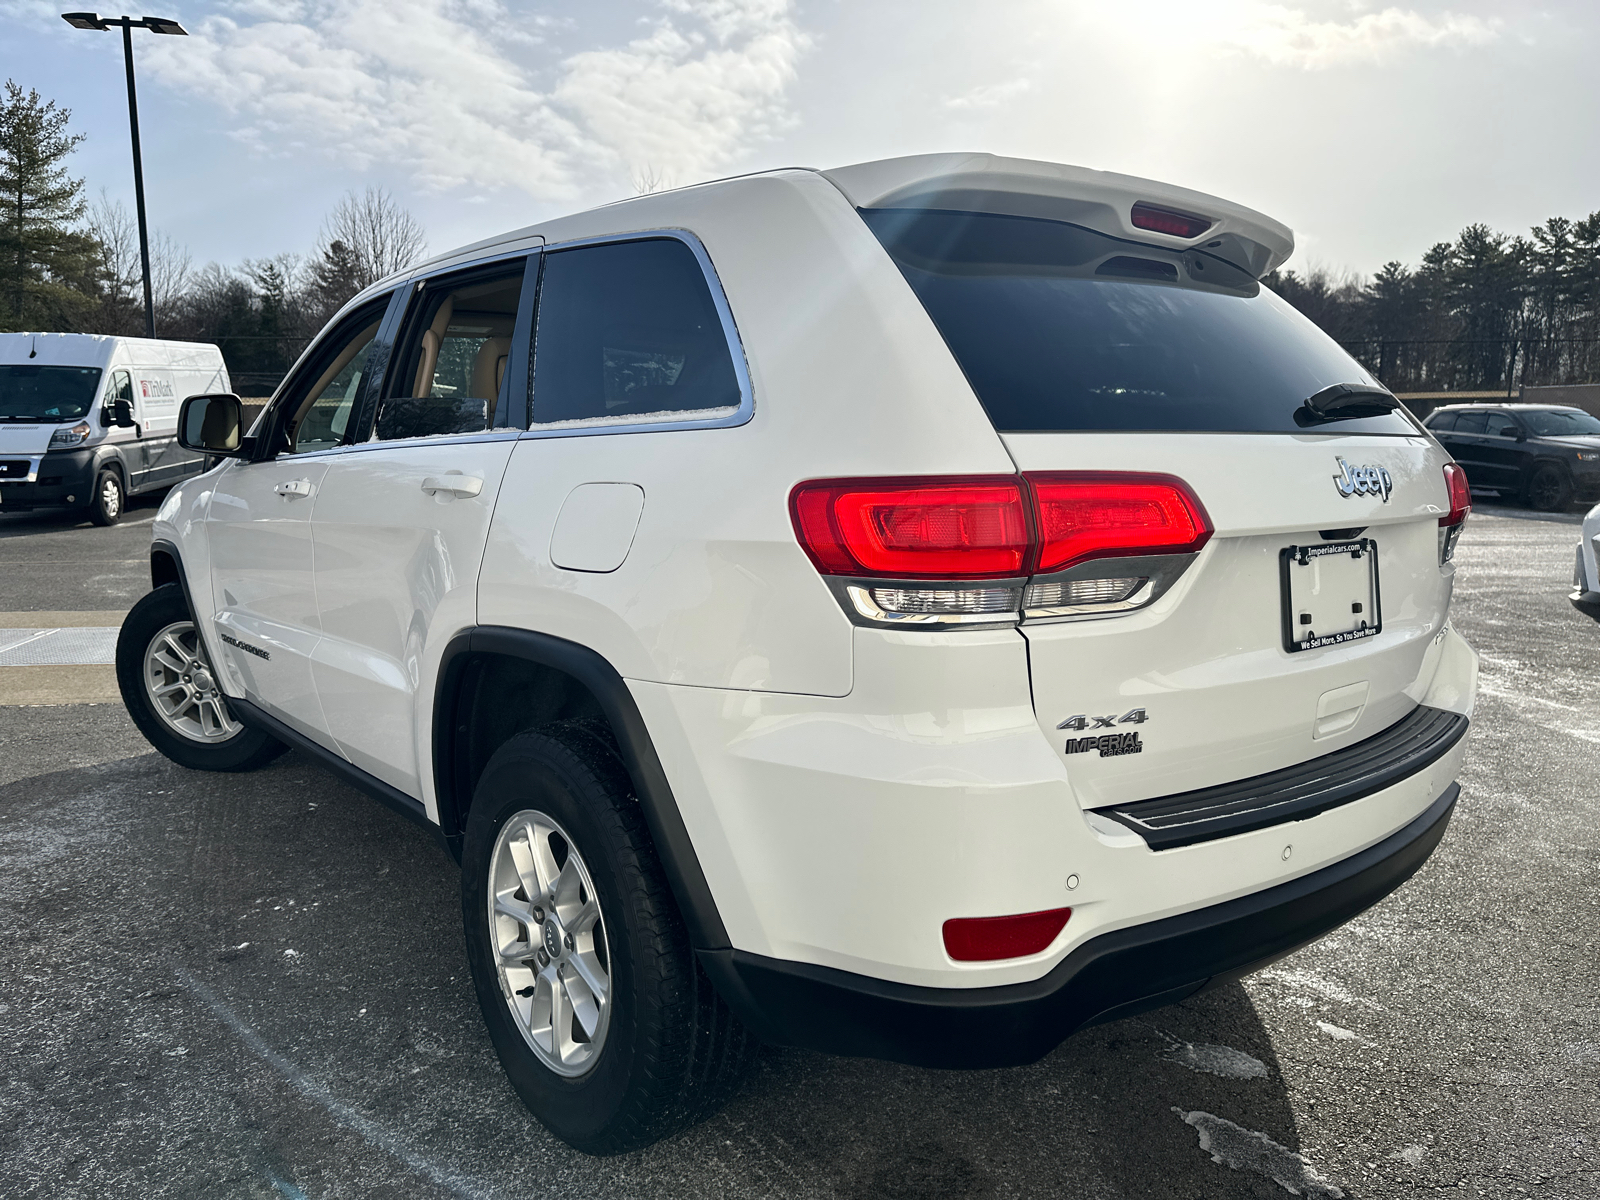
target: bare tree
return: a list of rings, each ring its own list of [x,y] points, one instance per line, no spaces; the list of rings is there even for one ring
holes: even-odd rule
[[[670,173],[659,169],[650,164],[631,172],[630,180],[636,194],[641,196],[672,189],[675,185],[672,180]]]
[[[369,187],[363,192],[348,192],[324,220],[317,252],[320,258],[348,256],[352,269],[352,280],[357,290],[413,264],[425,252],[426,240],[422,226],[382,188]]]

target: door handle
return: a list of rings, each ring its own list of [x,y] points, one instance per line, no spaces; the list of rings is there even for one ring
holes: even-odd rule
[[[478,496],[482,492],[484,480],[480,477],[457,474],[448,474],[443,476],[429,476],[422,479],[421,490],[427,494],[447,493],[453,496],[465,498]]]
[[[305,479],[277,483],[273,490],[278,495],[285,498],[304,497],[312,494],[313,486],[309,480]]]

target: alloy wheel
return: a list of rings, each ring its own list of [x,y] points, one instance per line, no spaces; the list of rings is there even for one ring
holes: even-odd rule
[[[612,1000],[609,946],[593,881],[570,836],[549,816],[533,809],[517,813],[501,827],[489,866],[489,928],[501,989],[519,1031],[542,1063],[557,1074],[572,1078],[584,1074],[597,1063],[610,1022]]]
[[[101,481],[101,506],[106,518],[113,520],[119,515],[122,504],[122,499],[120,485],[114,476],[107,474]]]
[[[209,745],[229,740],[244,728],[230,713],[192,621],[180,621],[166,626],[152,638],[146,649],[143,674],[145,686],[155,712],[169,729],[189,740]]]

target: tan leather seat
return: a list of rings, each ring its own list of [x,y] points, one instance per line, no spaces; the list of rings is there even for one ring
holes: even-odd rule
[[[487,399],[490,403],[491,417],[497,400],[507,364],[511,339],[507,337],[490,337],[483,342],[475,356],[471,379],[471,395],[475,398]]]

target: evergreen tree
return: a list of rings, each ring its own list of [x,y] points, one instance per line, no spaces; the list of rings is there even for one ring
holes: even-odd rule
[[[67,132],[70,111],[42,101],[38,93],[8,80],[0,104],[0,329],[77,329],[97,307],[99,288],[97,247],[91,238],[72,227],[84,216],[83,181],[69,176],[64,161],[85,135]]]

